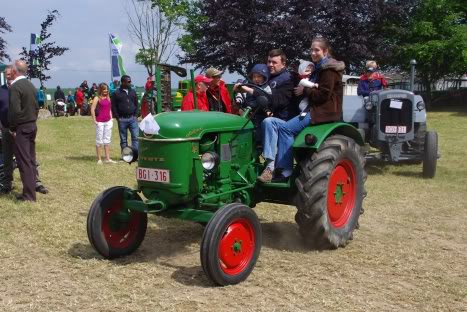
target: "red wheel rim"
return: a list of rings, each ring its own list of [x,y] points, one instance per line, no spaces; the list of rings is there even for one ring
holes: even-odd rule
[[[332,225],[337,228],[340,228],[346,225],[351,215],[354,208],[356,195],[356,176],[353,164],[348,160],[341,160],[335,167],[330,176],[328,187],[327,198],[328,217]]]
[[[115,199],[113,203],[103,210],[102,231],[107,242],[110,247],[117,249],[127,248],[135,240],[138,230],[141,218],[139,213],[130,211],[126,211],[122,209],[122,199]]]
[[[224,273],[230,275],[235,275],[241,273],[246,268],[253,257],[255,246],[255,232],[252,224],[248,219],[242,218],[241,219],[237,219],[230,223],[220,241],[219,248],[219,258],[220,266]]]

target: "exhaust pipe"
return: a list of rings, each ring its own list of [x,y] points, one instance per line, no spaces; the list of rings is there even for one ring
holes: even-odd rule
[[[412,59],[410,62],[411,68],[410,85],[410,91],[413,92],[414,92],[415,76],[415,68],[417,63],[415,59]]]

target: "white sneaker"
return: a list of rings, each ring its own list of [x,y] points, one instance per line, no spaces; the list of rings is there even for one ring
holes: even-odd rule
[[[117,162],[111,159],[107,160],[104,160],[104,163],[109,164],[113,164],[117,163]]]
[[[102,160],[98,160],[97,163],[98,165],[102,165],[103,164]]]

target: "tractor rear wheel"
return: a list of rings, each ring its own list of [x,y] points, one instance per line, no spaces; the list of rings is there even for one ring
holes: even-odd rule
[[[436,170],[438,154],[438,137],[437,132],[433,131],[427,131],[425,138],[424,152],[423,159],[423,178],[432,178],[436,175]]]
[[[351,138],[340,135],[335,135],[328,138],[312,156],[304,159],[300,162],[301,172],[296,180],[297,192],[296,202],[297,208],[295,219],[299,226],[299,230],[306,244],[310,248],[319,250],[326,249],[333,249],[345,246],[353,237],[353,231],[358,225],[359,216],[363,212],[362,201],[365,196],[364,183],[366,181],[365,160],[360,151],[359,145]]]
[[[134,252],[141,244],[144,239],[147,227],[147,214],[128,210],[123,208],[124,193],[128,188],[120,186],[110,188],[99,194],[92,204],[87,219],[87,230],[88,238],[93,247],[106,259],[110,259],[128,255]]]
[[[208,278],[215,283],[222,286],[237,284],[245,280],[253,270],[261,250],[262,236],[261,224],[255,212],[249,207],[243,204],[237,203],[233,203],[225,206],[217,211],[208,223],[204,231],[201,244],[200,256],[203,269]]]

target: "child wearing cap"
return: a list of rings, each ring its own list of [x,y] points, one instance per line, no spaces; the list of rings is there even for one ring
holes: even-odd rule
[[[371,60],[366,62],[366,71],[360,78],[358,85],[357,91],[357,95],[365,97],[369,96],[370,92],[388,88],[387,87],[387,82],[384,78],[384,76],[379,73],[377,63]]]
[[[203,75],[199,75],[194,78],[197,98],[198,110],[203,111],[209,111],[209,106],[207,98],[206,91],[211,83],[212,79],[208,78]],[[193,91],[194,90],[190,89],[183,99],[181,109],[183,111],[188,111],[194,109],[194,100]]]

